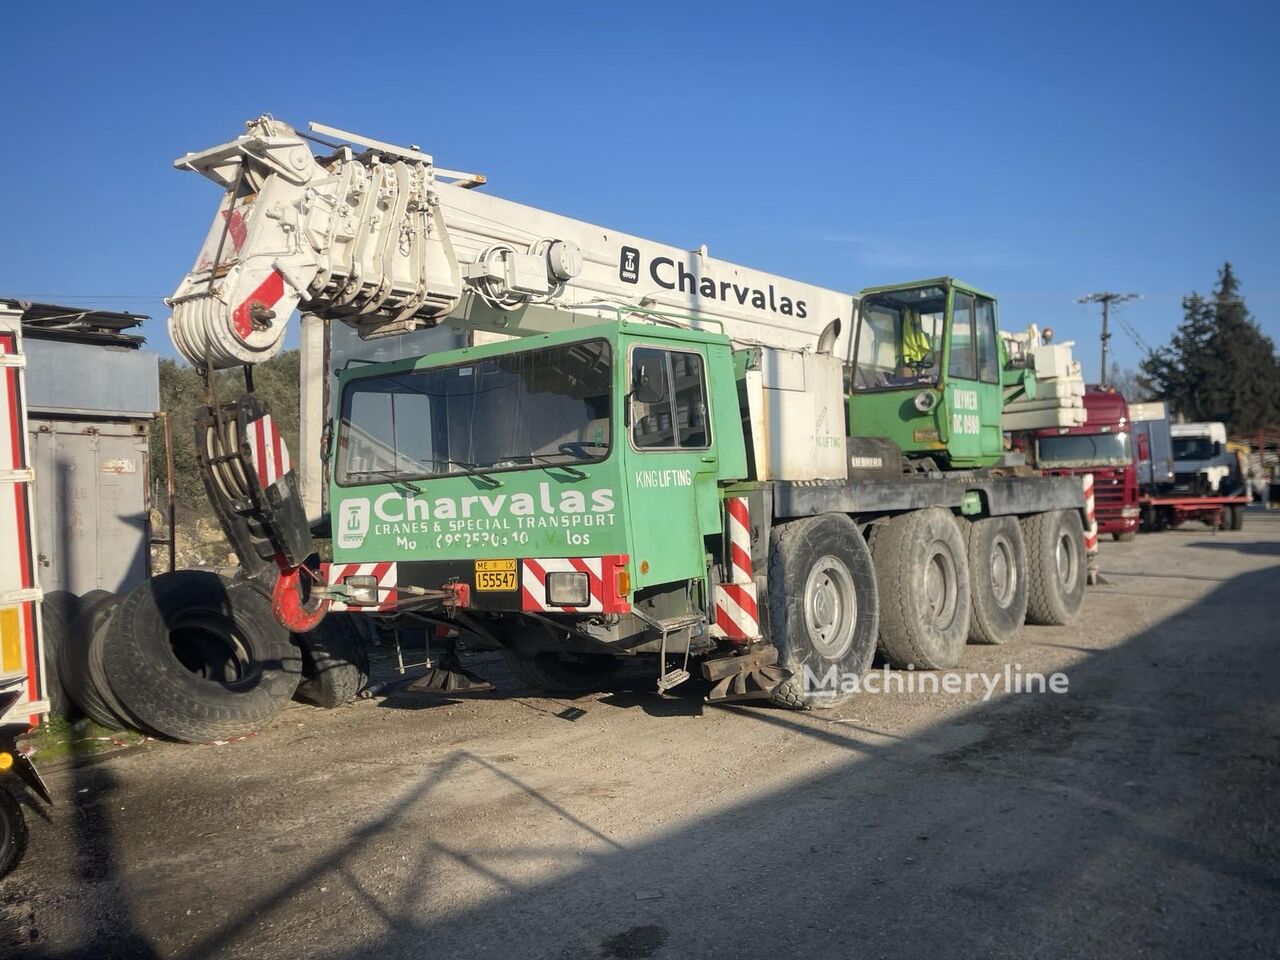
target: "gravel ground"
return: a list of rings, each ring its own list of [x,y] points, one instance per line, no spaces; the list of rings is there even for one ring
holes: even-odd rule
[[[982,956],[1280,956],[1280,517],[1251,510],[1242,533],[1212,532],[1200,526],[1102,546],[1107,583],[1089,592],[1082,621],[1070,628],[1027,628],[1009,648],[969,647],[963,671],[1065,672],[1066,694],[867,693],[836,711],[796,714],[761,706],[705,707],[696,689],[675,700],[658,699],[648,677],[575,701],[546,699],[519,688],[492,658],[476,665],[502,686],[497,696],[465,701],[402,693],[329,711],[295,705],[253,739],[217,747],[157,743],[46,772],[59,802],[47,822],[33,816],[29,859],[0,886],[0,954],[28,957],[619,958]]]

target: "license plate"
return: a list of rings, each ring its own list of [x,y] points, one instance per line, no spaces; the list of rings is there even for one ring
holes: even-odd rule
[[[515,559],[475,560],[475,587],[477,591],[514,591],[518,589]]]

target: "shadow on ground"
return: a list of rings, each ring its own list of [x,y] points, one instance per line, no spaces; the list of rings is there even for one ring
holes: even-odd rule
[[[180,952],[191,959],[272,954],[259,938],[324,877],[347,877],[366,931],[354,937],[347,919],[316,913],[294,954],[332,958],[515,956],[533,958],[974,956],[1275,955],[1280,951],[1280,842],[1275,798],[1280,795],[1280,645],[1274,643],[1280,596],[1275,570],[1244,574],[1120,647],[1098,651],[1071,669],[1069,694],[1006,697],[908,738],[875,737],[820,714],[801,715],[747,706],[714,708],[734,711],[744,730],[814,738],[836,749],[835,759],[806,777],[725,809],[712,789],[705,813],[634,846],[622,844],[475,752],[459,749],[302,871],[272,881],[271,891]],[[403,840],[414,867],[393,895],[378,895],[355,882],[353,869],[371,838],[400,829],[409,810],[430,808],[433,792],[476,764],[591,842],[569,848],[543,848],[537,835],[488,849],[455,849],[448,836],[413,834]],[[432,889],[434,867],[444,860],[485,879],[493,896],[424,918],[415,905],[450,893]],[[94,957],[155,956],[125,910],[91,947]],[[85,816],[85,870],[115,872],[110,819]],[[506,865],[525,848],[564,867],[535,882],[509,875]],[[620,690],[603,702],[661,712],[639,691]],[[1261,613],[1245,622],[1234,613],[1247,596]],[[648,804],[663,804],[663,782],[648,785]],[[88,956],[34,949],[26,957]]]

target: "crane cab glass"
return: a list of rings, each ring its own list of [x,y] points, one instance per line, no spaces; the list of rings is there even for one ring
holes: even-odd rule
[[[612,347],[602,339],[517,352],[463,363],[363,377],[352,382],[343,395],[336,474],[340,485],[411,481],[458,474],[480,474],[493,471],[598,462],[607,458],[612,443],[611,414]]]
[[[855,392],[932,385],[938,381],[944,340],[947,292],[941,285],[929,285],[870,295],[862,301],[859,323],[855,338],[855,358],[852,371],[852,388]]]
[[[846,372],[849,436],[857,438],[887,438],[909,457],[927,457],[954,468],[989,465],[1002,457],[1002,359],[995,299],[953,279],[941,278],[862,291]]]

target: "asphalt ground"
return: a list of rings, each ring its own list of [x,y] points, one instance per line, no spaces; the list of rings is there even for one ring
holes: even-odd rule
[[[47,821],[34,815],[28,860],[0,886],[0,954],[26,957],[635,958],[1280,956],[1280,515],[1251,510],[1238,534],[1192,527],[1101,546],[1105,584],[1090,590],[1080,622],[1068,628],[1027,627],[1009,647],[970,647],[958,674],[1065,674],[1066,693],[939,692],[864,693],[836,711],[794,713],[759,705],[705,706],[697,689],[664,701],[643,676],[573,701],[544,698],[520,688],[491,656],[475,665],[501,685],[497,695],[466,701],[402,693],[325,711],[297,704],[252,739],[215,747],[157,743],[45,771],[58,800]]]

